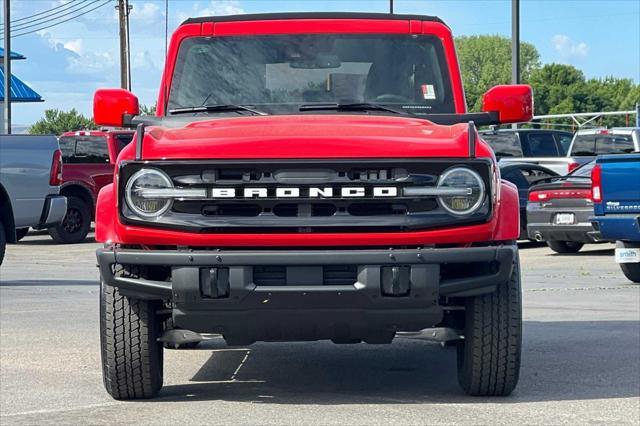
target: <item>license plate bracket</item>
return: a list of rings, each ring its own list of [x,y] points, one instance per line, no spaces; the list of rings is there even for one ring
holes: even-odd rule
[[[616,263],[640,263],[640,248],[615,248],[615,259]]]

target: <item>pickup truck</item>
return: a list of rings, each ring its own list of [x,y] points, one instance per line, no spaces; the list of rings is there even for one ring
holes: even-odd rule
[[[96,240],[105,244],[96,252],[101,276],[101,348],[104,388],[115,399],[153,398],[162,388],[163,348],[197,344],[204,334],[218,333],[231,345],[248,345],[258,341],[291,341],[330,340],[336,343],[389,344],[397,333],[424,331],[422,336],[457,347],[458,383],[470,395],[508,396],[518,384],[522,336],[520,269],[516,241],[520,231],[517,187],[501,179],[493,151],[479,136],[475,126],[528,121],[533,117],[532,89],[527,85],[495,86],[483,96],[483,112],[468,113],[451,30],[439,19],[431,16],[348,13],[295,13],[204,17],[186,20],[172,36],[154,117],[139,116],[138,98],[123,89],[100,89],[94,95],[94,119],[99,125],[136,127],[135,139],[117,157],[113,182],[100,191],[97,202]]]
[[[543,129],[528,129],[520,128],[514,129],[484,130],[480,132],[481,138],[487,142],[494,151],[500,165],[530,163],[542,166],[552,170],[559,175],[563,176],[575,169],[581,164],[574,159],[566,156],[574,135],[567,131]]]
[[[633,282],[640,283],[640,153],[636,154],[599,156],[592,171],[592,196],[595,216],[591,218],[592,226],[600,235],[602,239],[616,242],[615,259],[620,266],[625,276]]]
[[[67,213],[61,223],[49,229],[50,236],[58,243],[78,243],[84,241],[90,229],[90,225],[95,215],[95,203],[100,189],[106,185],[112,182],[115,162],[119,153],[132,140],[133,132],[129,130],[99,130],[95,131],[80,131],[68,132],[61,135],[59,140],[64,166],[60,193],[66,196],[68,201]]]
[[[62,171],[61,153],[55,136],[0,135],[0,265],[4,257],[6,243],[14,243],[24,236],[29,228],[42,229],[54,226],[62,220],[66,211],[66,198],[58,194]]]

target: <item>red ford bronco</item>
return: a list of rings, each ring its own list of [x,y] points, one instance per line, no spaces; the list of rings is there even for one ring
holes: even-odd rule
[[[493,152],[479,137],[475,126],[526,121],[533,116],[530,86],[498,86],[485,93],[482,113],[468,113],[451,31],[440,19],[427,16],[336,13],[307,13],[231,16],[189,19],[173,34],[154,117],[139,116],[137,97],[121,89],[99,89],[94,98],[95,122],[109,126],[137,126],[134,141],[120,154],[112,183],[101,190],[97,201],[96,238],[106,245],[97,252],[101,277],[101,346],[105,389],[116,399],[151,398],[159,392],[163,378],[163,348],[191,346],[207,334],[221,334],[229,345],[247,345],[257,341],[303,341],[329,339],[336,343],[389,343],[399,333],[429,329],[425,336],[457,346],[459,384],[470,395],[509,395],[518,383],[521,345],[521,288],[516,240],[520,231],[517,188],[501,179]]]
[[[59,139],[59,143],[63,158],[64,166],[60,194],[67,196],[67,212],[62,222],[48,231],[56,243],[78,243],[84,241],[90,229],[91,222],[94,217],[95,202],[101,188],[112,182],[114,173],[114,164],[119,153],[132,139],[133,133],[129,130],[96,130],[92,131],[73,131],[62,134]]]

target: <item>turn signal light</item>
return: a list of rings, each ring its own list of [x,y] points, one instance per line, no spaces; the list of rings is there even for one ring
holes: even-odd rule
[[[50,179],[49,184],[52,186],[59,186],[62,182],[62,170],[63,166],[62,159],[62,154],[59,149],[54,151],[50,173]]]

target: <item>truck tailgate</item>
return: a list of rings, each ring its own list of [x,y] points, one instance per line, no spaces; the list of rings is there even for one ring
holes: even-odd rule
[[[611,155],[599,157],[597,162],[601,165],[602,181],[603,203],[605,213],[640,213],[640,154],[627,154],[623,155]]]

